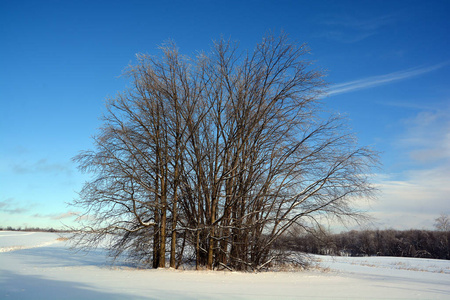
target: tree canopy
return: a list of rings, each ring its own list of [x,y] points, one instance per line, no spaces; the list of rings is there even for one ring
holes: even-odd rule
[[[81,228],[75,237],[76,244],[88,247],[94,246],[104,239],[108,240],[112,256],[125,254],[135,261],[153,267],[166,267],[166,254],[171,267],[176,267],[185,260],[195,260],[197,267],[257,270],[267,267],[282,256],[272,246],[294,224],[306,229],[315,225],[321,217],[355,217],[359,215],[351,203],[356,199],[370,197],[375,189],[370,183],[371,169],[377,164],[376,155],[369,148],[358,146],[355,136],[348,130],[345,118],[327,112],[319,100],[326,90],[323,72],[312,67],[307,46],[291,42],[285,34],[265,36],[252,52],[239,51],[237,44],[222,39],[214,43],[211,51],[192,58],[181,55],[173,42],[161,46],[161,56],[137,55],[137,63],[130,66],[125,73],[130,79],[131,87],[108,101],[102,127],[94,139],[95,149],[81,153],[74,158],[81,170],[92,173],[92,180],[86,183],[74,205],[82,208],[85,213],[80,218]]]

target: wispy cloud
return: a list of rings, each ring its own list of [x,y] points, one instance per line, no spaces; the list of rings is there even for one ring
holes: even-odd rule
[[[413,103],[406,101],[377,101],[374,103],[381,105],[392,107],[407,109],[424,111],[425,110],[433,110],[433,104],[428,102],[422,103]]]
[[[72,171],[67,163],[59,163],[51,162],[46,159],[41,159],[33,164],[19,163],[11,164],[12,171],[17,174],[22,174],[45,173],[52,173],[59,174],[63,173],[67,175],[70,175]]]
[[[326,18],[321,20],[320,22],[325,25],[329,25],[334,27],[339,26],[350,28],[357,28],[363,30],[376,30],[387,25],[391,24],[397,20],[397,16],[393,15],[384,15],[376,17],[370,18],[365,18],[353,16],[345,15],[337,15],[333,16],[329,16]]]
[[[20,214],[28,212],[31,209],[18,205],[15,200],[16,199],[10,198],[0,201],[0,212],[3,212],[9,214]]]
[[[346,93],[369,88],[402,80],[428,73],[439,69],[449,64],[450,62],[448,61],[430,66],[417,68],[413,68],[405,70],[377,76],[374,76],[362,79],[351,81],[339,84],[332,85],[328,92],[328,96]]]
[[[401,151],[408,160],[408,169],[404,170],[397,174],[383,174],[378,177],[377,184],[381,191],[379,199],[371,208],[374,216],[378,218],[378,225],[382,227],[386,225],[402,229],[417,228],[432,228],[434,219],[441,213],[450,213],[449,201],[450,187],[448,180],[450,176],[450,107],[445,104],[436,107],[432,110],[425,110],[418,113],[413,117],[403,120],[404,132],[396,138],[394,144],[395,148]]]
[[[317,36],[343,43],[355,43],[363,40],[380,32],[381,29],[396,22],[399,19],[393,15],[386,15],[373,18],[366,18],[358,16],[331,14],[326,14],[321,16],[317,23],[325,27],[321,31]]]
[[[36,214],[32,215],[32,217],[39,218],[45,218],[53,220],[58,220],[76,217],[80,214],[79,212],[69,211],[68,212],[51,214]]]
[[[411,159],[420,164],[428,165],[431,163],[436,163],[442,166],[447,165],[450,170],[450,107],[442,107],[435,111],[423,111],[417,114],[414,118],[410,118],[404,121],[404,125],[408,129],[404,136],[396,140],[396,144],[402,148],[408,149],[409,153]]]
[[[450,193],[450,188],[448,184],[448,178],[450,170],[448,164],[433,168],[406,171],[401,174],[393,175],[391,179],[388,178],[378,181],[378,187],[381,192],[378,201],[372,204],[370,210],[377,221],[379,227],[390,226],[400,229],[421,228],[432,229],[434,218],[438,217],[440,213],[449,213],[448,196]]]

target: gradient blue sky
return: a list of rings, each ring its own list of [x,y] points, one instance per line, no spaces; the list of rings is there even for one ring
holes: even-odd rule
[[[71,160],[78,152],[92,147],[91,136],[97,133],[105,99],[124,89],[127,83],[120,75],[127,65],[134,62],[136,53],[157,54],[157,46],[168,39],[174,39],[183,54],[191,55],[198,50],[209,50],[212,40],[222,36],[240,41],[241,49],[252,49],[269,30],[287,32],[293,40],[309,43],[316,66],[328,70],[329,95],[323,99],[332,109],[348,115],[351,126],[358,135],[361,144],[371,145],[381,153],[382,166],[374,179],[380,190],[377,201],[363,205],[375,219],[372,227],[401,229],[418,228],[432,229],[435,218],[441,213],[450,213],[450,17],[450,1],[153,1],[25,1],[1,0],[0,8],[0,226],[17,226],[61,227],[62,222],[70,224],[76,211],[65,204],[75,198],[87,176],[78,172]]]

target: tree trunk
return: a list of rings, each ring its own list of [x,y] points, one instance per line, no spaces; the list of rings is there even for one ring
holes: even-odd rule
[[[170,263],[170,267],[172,268],[176,268],[176,244],[177,234],[176,230],[177,224],[177,187],[175,186],[173,201],[172,214],[172,231],[171,242]]]
[[[160,235],[159,226],[155,226],[154,228],[153,243],[153,262],[152,267],[156,269],[159,265],[160,253]],[[156,208],[155,210],[155,223],[158,224],[159,222],[159,212]]]
[[[197,230],[196,235],[196,270],[199,270],[200,258],[200,232],[201,231]]]

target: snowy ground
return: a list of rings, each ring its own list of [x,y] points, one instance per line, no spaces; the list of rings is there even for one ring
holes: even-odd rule
[[[109,267],[103,251],[98,250],[86,255],[69,251],[64,241],[57,241],[58,235],[50,233],[36,233],[0,231],[0,299],[450,299],[450,261],[383,257],[354,258],[317,256],[323,270],[319,269],[301,272],[284,272],[250,273],[199,271],[181,271],[168,269],[148,270],[137,270],[125,266]]]

